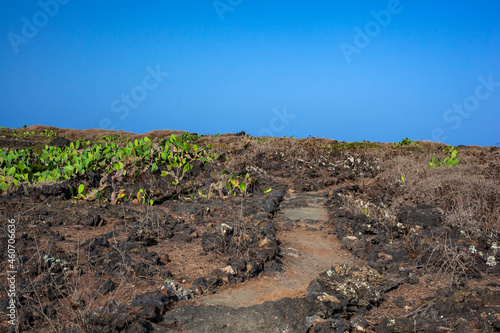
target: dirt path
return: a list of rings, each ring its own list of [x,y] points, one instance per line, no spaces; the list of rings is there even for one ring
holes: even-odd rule
[[[333,263],[353,263],[357,260],[348,252],[341,249],[341,245],[333,231],[325,205],[326,201],[325,192],[312,192],[308,193],[287,193],[281,206],[281,210],[275,219],[278,228],[277,237],[280,242],[282,259],[284,266],[283,271],[265,275],[259,278],[248,281],[226,289],[217,294],[205,296],[198,299],[197,303],[201,305],[223,305],[233,307],[249,306],[262,303],[266,301],[276,301],[286,297],[294,298],[303,297],[310,282],[321,272],[327,270]]]

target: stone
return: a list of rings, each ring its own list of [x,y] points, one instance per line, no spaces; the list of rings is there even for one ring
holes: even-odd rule
[[[364,317],[360,316],[358,317],[356,317],[350,321],[351,327],[356,330],[361,332],[365,332],[367,327],[368,327],[368,323],[366,319]]]
[[[348,250],[352,250],[354,246],[359,240],[356,236],[347,236],[342,239],[342,247]]]
[[[102,295],[105,295],[109,293],[114,290],[115,286],[112,280],[108,278],[107,280],[99,280],[98,292]]]

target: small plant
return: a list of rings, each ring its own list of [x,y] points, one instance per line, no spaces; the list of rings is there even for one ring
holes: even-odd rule
[[[116,195],[116,192],[113,192],[111,196],[111,200],[112,204],[116,205],[120,200],[123,200],[124,203],[127,199],[126,195],[125,197],[125,192],[122,188]]]
[[[435,155],[433,155],[430,162],[428,162],[427,168],[430,169],[432,169],[442,165],[442,161],[438,158],[435,157]]]
[[[255,142],[259,144],[267,142],[270,142],[270,138],[268,137],[258,137],[260,138],[256,138],[255,141]]]
[[[227,182],[225,188],[230,191],[229,192],[235,196],[237,191],[238,190],[242,192],[245,195],[249,188],[256,180],[250,177],[248,173],[245,176],[244,180],[240,181],[235,179],[234,174],[232,172]]]
[[[57,133],[52,130],[46,129],[38,134],[43,135],[51,137],[57,137],[58,135]]]
[[[141,188],[138,192],[136,196],[136,199],[133,200],[134,203],[140,203],[145,204],[146,200],[144,190]]]
[[[456,157],[458,153],[454,146],[449,146],[443,150],[444,153],[448,153],[449,155],[443,160],[437,158],[433,155],[430,162],[428,163],[427,167],[430,169],[438,167],[443,165],[446,166],[450,167],[459,163],[459,159],[457,158]]]
[[[369,217],[369,213],[367,209],[363,208],[362,209],[362,210],[365,216],[368,217]]]
[[[85,200],[86,198],[86,197],[83,193],[85,188],[84,184],[80,184],[78,188],[78,192],[76,196],[74,197],[75,201],[77,199],[81,199]]]
[[[32,132],[26,131],[24,132],[14,132],[13,131],[12,136],[18,138],[20,137],[25,138],[36,134],[35,131],[30,131]]]
[[[85,188],[84,184],[80,184],[77,191],[78,191],[77,195],[73,198],[75,201],[80,199],[90,201],[99,200],[103,198],[103,193],[104,192],[99,189],[94,189],[86,194],[85,196],[84,192]]]
[[[103,143],[110,142],[114,142],[119,141],[119,140],[122,136],[122,134],[114,134],[110,136],[102,136],[99,140],[98,142]],[[129,138],[124,139],[126,140],[121,140],[124,141],[128,141]]]
[[[456,149],[453,147],[450,148],[452,149],[448,149],[450,156],[448,156],[444,159],[443,163],[448,166],[452,166],[458,163],[459,161],[458,157],[457,159],[456,157],[458,153]]]
[[[264,188],[263,193],[266,194],[272,191],[272,188],[268,188],[270,189],[265,189]]]
[[[137,192],[136,197],[133,201],[133,203],[140,204],[144,204],[142,205],[148,204],[153,207],[154,201],[153,199],[147,200],[146,197],[146,192],[142,188]]]
[[[257,181],[257,179],[253,178],[247,173],[243,179],[239,176],[235,176],[234,172],[230,174],[225,168],[218,176],[212,175],[218,178],[218,183],[212,183],[210,186],[209,192],[207,196],[204,196],[202,191],[200,189],[199,193],[201,197],[211,197],[213,189],[217,191],[222,198],[225,195],[224,190],[236,197],[238,191],[244,195],[248,192]]]
[[[402,139],[400,143],[393,142],[393,147],[399,147],[412,145],[419,146],[419,143],[412,141],[407,137],[408,138]]]

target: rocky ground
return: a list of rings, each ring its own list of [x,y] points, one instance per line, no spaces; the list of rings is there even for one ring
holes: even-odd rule
[[[451,167],[426,168],[432,155],[443,156],[444,145],[432,143],[394,147],[390,144],[358,143],[352,144],[326,139],[257,138],[240,133],[217,136],[200,136],[195,143],[212,146],[219,159],[197,164],[176,187],[169,179],[148,171],[114,185],[129,194],[130,200],[114,204],[109,191],[99,200],[74,199],[79,184],[88,189],[102,188],[109,179],[106,174],[88,173],[57,183],[23,184],[1,192],[0,213],[4,231],[0,236],[0,286],[1,330],[14,331],[8,323],[8,219],[16,219],[17,331],[36,332],[494,332],[500,330],[500,190],[500,149],[496,147],[457,147],[460,163]],[[79,139],[96,141],[117,132],[92,130],[83,131],[36,126],[26,128],[36,135],[19,136],[10,128],[0,134],[0,148],[25,148],[43,145],[67,145]],[[224,169],[240,177],[248,175],[257,181],[244,193],[215,187]],[[154,131],[143,135],[122,132],[121,137],[161,139],[173,131]],[[35,134],[47,128],[58,134],[56,138]],[[142,189],[148,199],[143,202],[131,199]]]

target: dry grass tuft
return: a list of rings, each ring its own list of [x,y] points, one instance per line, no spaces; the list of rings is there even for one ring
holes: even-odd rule
[[[389,230],[393,231],[398,220],[398,212],[415,206],[424,204],[439,207],[444,211],[443,230],[456,230],[472,244],[477,244],[486,239],[492,240],[499,239],[500,231],[500,178],[495,172],[498,162],[497,151],[468,147],[459,152],[460,163],[456,166],[428,169],[427,164],[434,154],[440,158],[441,150],[424,150],[417,152],[396,150],[392,157],[386,152],[383,158],[383,169],[373,187],[360,196],[346,195],[344,199],[344,208],[356,214],[364,213]],[[444,232],[433,236],[434,242],[422,248],[417,256],[428,271],[438,271],[442,273],[463,274],[469,270],[480,271],[486,267],[480,268],[476,257],[459,246],[449,238],[451,234]]]

